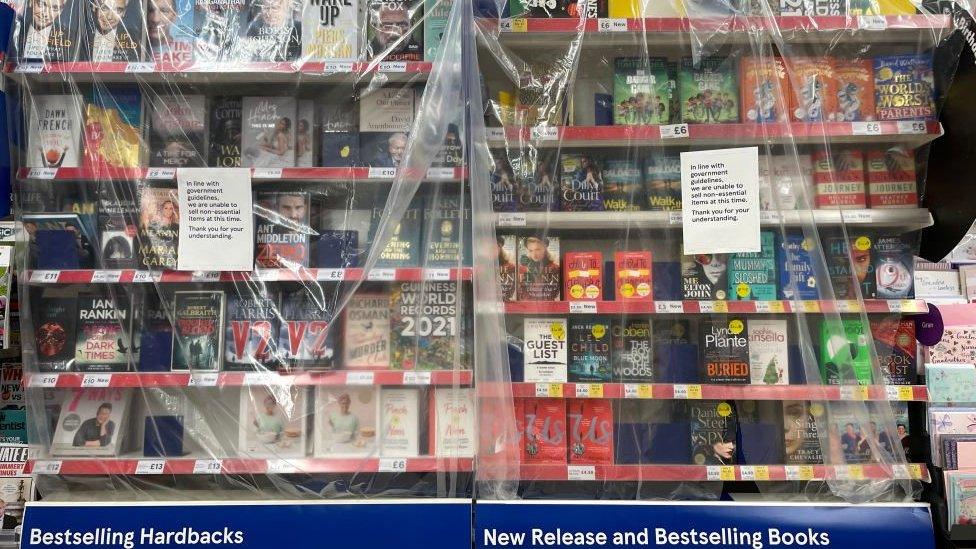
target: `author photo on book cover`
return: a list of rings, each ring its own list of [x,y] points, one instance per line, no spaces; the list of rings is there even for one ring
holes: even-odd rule
[[[112,444],[112,438],[115,432],[115,422],[111,419],[112,409],[112,404],[108,402],[103,402],[97,409],[95,417],[90,418],[82,422],[73,439],[72,445],[76,447],[104,447]]]

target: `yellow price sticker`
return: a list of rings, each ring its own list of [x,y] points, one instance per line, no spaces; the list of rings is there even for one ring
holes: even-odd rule
[[[771,313],[785,313],[785,304],[781,301],[771,301],[769,302],[770,308]]]
[[[809,465],[800,465],[799,468],[799,476],[800,480],[810,480],[814,478],[814,470],[813,466]]]
[[[637,398],[648,399],[653,398],[652,386],[649,384],[638,384],[637,389]]]
[[[910,472],[913,479],[922,479],[923,477],[921,465],[917,463],[913,463],[909,465]]]
[[[859,301],[855,300],[848,300],[847,303],[848,303],[847,308],[847,312],[851,312],[853,313],[861,311],[861,305]]]
[[[804,312],[811,313],[816,313],[820,311],[819,301],[803,301],[801,307]]]
[[[725,301],[718,300],[720,301],[714,301],[714,312],[719,313],[728,313],[728,303]]]
[[[702,399],[702,386],[698,384],[693,384],[687,386],[688,399]]]
[[[769,467],[765,465],[758,465],[754,467],[755,471],[755,480],[760,481],[768,481],[770,477],[769,472]]]
[[[736,319],[729,322],[729,330],[731,334],[737,335],[741,333],[744,329],[744,323],[740,320]]]
[[[593,384],[589,384],[589,398],[604,398],[604,385],[599,383],[595,383]]]
[[[559,383],[549,383],[548,386],[548,396],[552,398],[563,398],[563,384]]]
[[[723,481],[736,481],[735,467],[726,465],[727,466],[721,466],[719,473],[719,479]]]
[[[854,248],[859,251],[867,251],[871,246],[871,239],[866,236],[862,236],[855,239],[854,244]]]
[[[512,20],[512,32],[528,32],[528,20],[524,18],[517,18]]]
[[[864,473],[863,466],[859,465],[848,465],[848,470],[849,478],[853,480],[864,480]]]
[[[914,397],[914,389],[910,386],[898,386],[897,391],[897,400],[902,401],[911,401]]]

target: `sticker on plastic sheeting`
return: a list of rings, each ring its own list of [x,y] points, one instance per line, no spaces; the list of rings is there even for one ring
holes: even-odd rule
[[[179,217],[180,221],[178,266],[179,270],[251,271],[254,261],[253,219],[250,169],[187,168],[178,170],[177,179],[180,207]]]
[[[686,152],[680,154],[683,204],[682,215],[684,253],[688,255],[719,253],[760,252],[760,229],[758,147]]]

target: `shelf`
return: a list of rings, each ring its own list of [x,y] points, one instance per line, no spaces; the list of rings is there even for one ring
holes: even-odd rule
[[[868,386],[846,385],[722,385],[696,384],[628,383],[535,383],[513,382],[511,386],[511,397],[627,399],[695,400],[699,399],[714,400],[747,400],[866,401],[927,401],[928,395],[926,386],[910,385],[878,385]],[[489,398],[503,393],[489,385],[483,383],[478,386],[481,396]]]
[[[913,479],[929,481],[928,468],[923,464],[882,465],[878,464],[847,465],[753,465],[710,466],[704,465],[526,465],[520,467],[520,481],[563,481],[572,480],[623,481],[735,481],[739,480],[758,481],[815,480],[840,479],[860,480],[883,479]]]
[[[330,372],[311,372],[285,375],[274,372],[205,372],[188,373],[166,372],[69,373],[39,373],[24,375],[23,387],[65,388],[96,387],[131,388],[198,387],[288,386],[335,386],[358,385],[410,386],[436,385],[440,386],[471,385],[473,376],[472,370],[406,371],[379,370],[375,371],[364,370],[350,371],[343,370]]]
[[[378,458],[365,456],[361,458],[288,458],[273,459],[153,458],[83,458],[41,459],[28,461],[24,471],[35,474],[91,475],[122,475],[145,474],[186,475],[195,474],[275,474],[298,473],[347,473],[351,474],[384,472],[397,473],[468,472],[472,470],[472,459],[428,456],[408,458]]]
[[[334,182],[377,183],[391,183],[396,175],[395,168],[341,167],[310,167],[306,168],[252,168],[252,183],[287,181]],[[86,181],[132,181],[144,179],[167,181],[175,180],[176,168],[116,168],[99,170],[90,168],[20,168],[17,173],[17,179],[24,180]],[[428,181],[445,181],[456,182],[465,179],[467,170],[463,168],[434,167],[427,170],[423,178]],[[420,174],[408,174],[404,177],[420,177]]]
[[[642,228],[655,229],[682,228],[682,213],[677,211],[600,212],[552,212],[496,213],[497,227],[539,227],[551,230],[570,229],[599,229],[612,230]],[[797,226],[862,225],[872,227],[900,228],[907,232],[923,229],[934,224],[931,213],[925,208],[898,209],[804,210],[784,211],[780,212],[768,211],[759,212],[762,226]]]
[[[393,282],[463,280],[472,280],[472,268],[375,268],[366,273],[362,268],[302,268],[298,270],[286,269],[258,269],[252,272],[206,271],[150,271],[123,269],[117,270],[28,270],[28,283],[33,285],[56,284],[80,284],[103,283],[111,284],[148,283],[247,283],[252,281],[269,282],[298,282],[309,283],[350,281]]]
[[[928,312],[926,301],[919,299],[883,300],[791,301],[787,300],[773,301],[579,301],[572,302],[562,301],[545,302],[541,301],[505,302],[505,313],[510,314],[526,315],[535,314],[768,314],[801,312],[806,313],[894,313],[903,314]]]
[[[549,148],[676,146],[720,144],[748,145],[773,144],[825,144],[828,138],[831,145],[846,143],[898,143],[916,148],[943,135],[941,124],[936,121],[884,121],[878,122],[770,123],[688,124],[632,126],[542,126],[504,129],[496,127],[486,129],[489,147],[520,146],[512,141],[529,141],[534,147]]]

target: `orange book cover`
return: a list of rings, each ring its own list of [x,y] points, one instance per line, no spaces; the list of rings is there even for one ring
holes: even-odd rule
[[[837,110],[837,89],[832,67],[829,58],[819,57],[800,57],[788,59],[787,65],[793,89],[791,107],[791,119],[800,122],[831,121]]]
[[[833,59],[833,66],[834,75],[837,87],[837,121],[876,121],[875,104],[874,77],[872,59]]]
[[[750,57],[743,58],[740,64],[740,99],[744,120],[750,122],[787,122],[789,118],[789,106],[792,95],[791,87],[784,62],[780,57]]]

